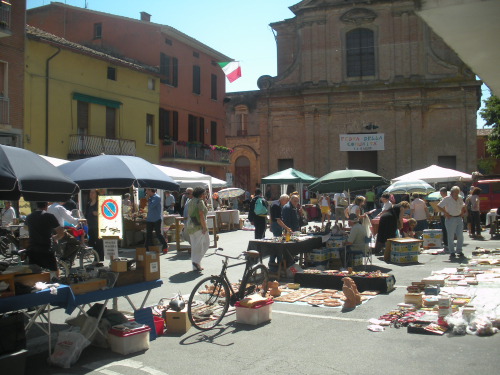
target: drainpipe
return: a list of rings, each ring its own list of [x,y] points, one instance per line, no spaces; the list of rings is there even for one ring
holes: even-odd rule
[[[58,51],[53,55],[46,60],[46,96],[45,111],[46,109],[45,118],[45,137],[46,135],[45,144],[45,156],[48,156],[48,152],[49,132],[49,117],[48,113],[49,107],[49,64],[50,60],[60,53],[60,48],[58,48]]]

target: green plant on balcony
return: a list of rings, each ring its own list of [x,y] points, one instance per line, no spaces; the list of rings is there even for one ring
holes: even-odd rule
[[[162,143],[164,145],[171,145],[173,143],[172,138],[168,135],[166,135],[163,140]]]
[[[180,146],[187,146],[187,142],[185,141],[177,141],[177,145]]]
[[[5,29],[7,28],[8,24],[6,21],[0,21],[0,28]]]

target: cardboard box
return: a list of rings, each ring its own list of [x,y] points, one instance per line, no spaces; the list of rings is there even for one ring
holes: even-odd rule
[[[147,252],[145,255],[144,267],[143,268],[144,276],[144,280],[146,282],[160,279],[160,257],[158,253],[154,252]]]
[[[110,270],[113,272],[126,272],[127,270],[127,260],[112,260],[110,263]]]
[[[179,312],[174,312],[176,311],[169,310],[165,312],[165,318],[167,329],[167,333],[185,333],[191,328],[191,324],[188,317],[187,312],[187,305],[184,309]]]
[[[88,281],[70,285],[71,290],[72,290],[74,295],[79,295],[98,290],[103,287],[107,285],[107,280],[105,279],[93,279]]]
[[[145,264],[146,253],[147,251],[145,247],[137,247],[136,250],[136,264],[137,268],[144,268]],[[151,252],[155,252],[159,254],[160,254],[160,250],[161,250],[159,246],[149,246],[149,251]]]
[[[310,253],[308,253],[308,260],[314,262],[322,262],[329,259],[330,257],[330,251],[326,248],[322,248],[320,249],[315,249]]]
[[[330,259],[340,259],[340,250],[334,249],[333,248],[330,252]]]
[[[406,303],[413,304],[419,308],[423,307],[422,306],[422,295],[419,293],[406,293],[404,298],[404,302]]]
[[[144,270],[141,268],[134,268],[136,269],[132,269],[125,272],[121,272],[114,286],[115,287],[119,287],[134,284],[136,284],[144,281]]]
[[[418,253],[416,252],[401,252],[403,253],[397,252],[393,252],[392,250],[391,255],[391,259],[390,259],[392,263],[400,263],[398,264],[405,263],[413,263],[418,262]]]

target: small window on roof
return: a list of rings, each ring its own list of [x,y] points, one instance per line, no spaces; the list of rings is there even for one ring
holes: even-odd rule
[[[172,40],[171,40],[167,38],[165,38],[165,43],[171,46],[172,46]]]
[[[199,53],[198,52],[194,52],[193,50],[193,55],[194,57],[199,58]]]
[[[108,67],[107,72],[107,79],[116,81],[116,69],[112,67]]]

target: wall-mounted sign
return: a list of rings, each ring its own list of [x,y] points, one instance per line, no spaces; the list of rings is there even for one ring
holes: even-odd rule
[[[384,145],[384,134],[377,133],[379,134],[340,134],[340,151],[368,151],[385,150]]]
[[[122,196],[98,196],[98,238],[107,237],[115,237],[122,238]]]
[[[226,177],[227,187],[232,187],[233,185],[233,177],[232,173],[226,173]]]

